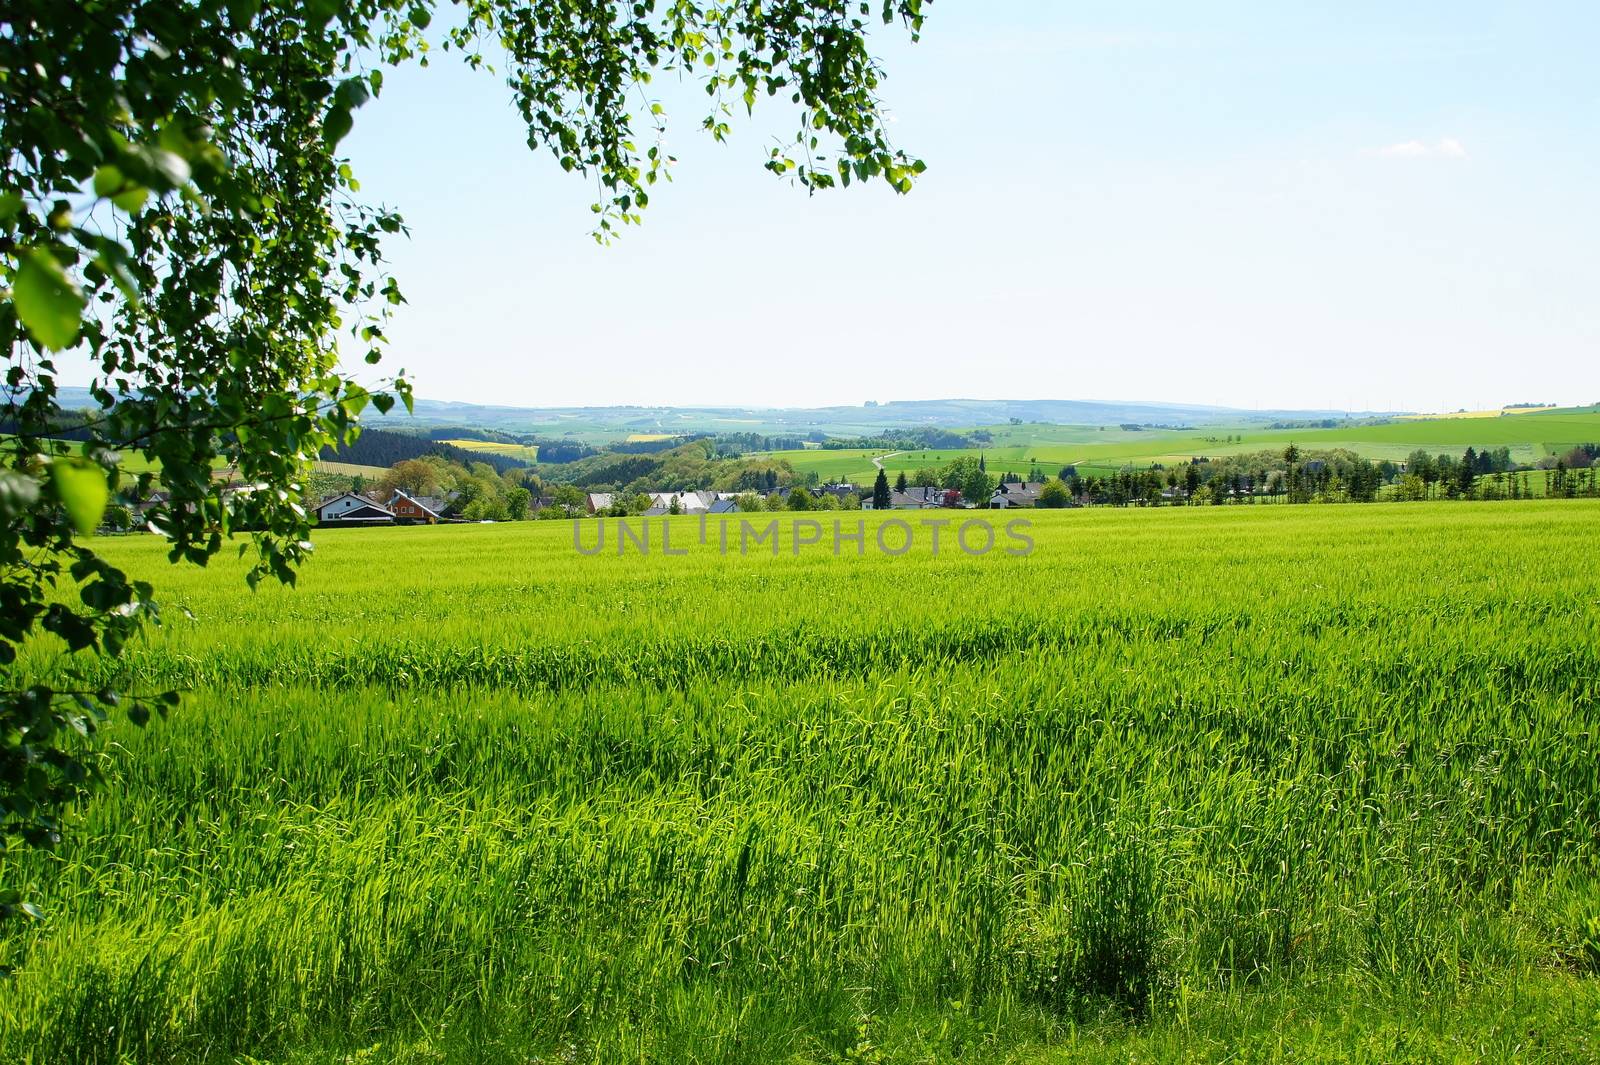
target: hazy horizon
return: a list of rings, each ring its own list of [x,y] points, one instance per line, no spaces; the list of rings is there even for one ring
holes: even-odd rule
[[[809,197],[761,169],[772,136],[791,134],[788,106],[765,100],[718,146],[697,129],[706,98],[696,85],[651,84],[667,113],[675,180],[654,190],[644,221],[607,249],[589,240],[595,186],[531,151],[500,77],[465,69],[453,53],[389,72],[382,96],[361,109],[345,145],[368,200],[400,208],[411,230],[384,243],[408,302],[392,324],[390,356],[375,371],[348,360],[365,381],[406,368],[419,395],[442,400],[547,407],[622,405],[817,407],[886,400],[978,396],[1145,396],[1150,401],[1240,408],[1443,412],[1546,399],[1568,406],[1600,400],[1600,309],[1597,288],[1600,81],[1590,55],[1600,9],[1572,2],[1349,5],[1323,11],[1161,3],[1057,5],[1013,0],[978,7],[934,4],[921,45],[893,26],[874,33],[888,78],[880,89],[897,141],[930,167],[909,197],[858,185]],[[63,359],[63,381],[88,380]]]
[[[450,55],[390,75],[383,95],[360,112],[348,148],[367,195],[402,208],[413,236],[388,242],[409,303],[394,324],[391,366],[412,370],[422,396],[543,406],[624,404],[816,406],[959,395],[1120,396],[1241,408],[1451,411],[1536,399],[1585,404],[1600,397],[1596,186],[1600,172],[1594,113],[1600,90],[1587,43],[1600,29],[1600,10],[1576,3],[1353,5],[1322,11],[1151,3],[1059,5],[1004,1],[979,7],[934,4],[921,45],[891,27],[876,33],[896,140],[930,166],[911,196],[860,185],[808,197],[760,169],[771,135],[790,133],[788,109],[766,100],[718,147],[696,129],[704,94],[657,82],[679,164],[637,226],[609,249],[588,240],[594,187],[530,151],[498,77],[464,71]]]
[[[1176,412],[1209,409],[1224,413],[1340,414],[1354,417],[1446,415],[1521,407],[1533,408],[1588,408],[1600,404],[1600,398],[1564,400],[1550,395],[1507,399],[1481,407],[1446,410],[1388,409],[1363,409],[1313,405],[1309,403],[1239,407],[1160,398],[1045,395],[1007,395],[985,396],[952,394],[921,397],[870,397],[864,400],[803,404],[775,401],[686,403],[604,402],[552,403],[525,402],[512,398],[446,398],[417,389],[415,401],[450,406],[553,411],[623,409],[725,411],[788,411],[869,409],[869,402],[879,408],[897,404],[1071,404],[1084,406],[1170,408]],[[92,402],[85,396],[79,396],[82,385],[60,385],[64,405]],[[404,416],[403,408],[395,408],[394,415]]]
[[[961,395],[938,395],[922,397],[896,397],[871,400],[880,407],[896,404],[923,403],[1067,403],[1109,406],[1136,405],[1154,407],[1170,407],[1176,410],[1206,408],[1230,412],[1335,413],[1356,416],[1411,415],[1424,416],[1500,410],[1517,407],[1568,409],[1594,407],[1600,399],[1563,401],[1553,399],[1548,403],[1514,399],[1478,407],[1459,407],[1448,410],[1388,409],[1363,409],[1305,404],[1233,406],[1165,399],[1132,397],[1074,397],[1055,395],[1024,396],[1016,395],[977,396]],[[604,409],[617,408],[707,410],[773,410],[777,411],[864,408],[869,401],[793,404],[774,402],[656,403],[597,402],[552,404],[519,402],[505,399],[446,399],[418,391],[416,399],[451,405],[558,410]]]

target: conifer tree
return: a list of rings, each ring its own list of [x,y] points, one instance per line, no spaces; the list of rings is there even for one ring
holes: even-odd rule
[[[1477,467],[1477,455],[1473,447],[1468,447],[1464,453],[1458,469],[1458,489],[1463,496],[1469,496],[1473,490]]]
[[[877,510],[886,510],[891,508],[891,496],[889,483],[885,471],[880,467],[873,489],[873,508]],[[902,482],[904,478],[903,472],[901,478]]]

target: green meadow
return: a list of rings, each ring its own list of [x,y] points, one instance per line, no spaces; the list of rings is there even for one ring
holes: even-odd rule
[[[1126,429],[1116,426],[1069,426],[1038,424],[979,426],[991,434],[993,442],[982,449],[991,473],[1012,472],[1025,476],[1035,462],[1048,477],[1068,464],[1095,470],[1187,462],[1191,458],[1285,449],[1291,442],[1304,449],[1346,448],[1372,460],[1402,460],[1418,448],[1458,454],[1468,448],[1508,446],[1515,461],[1529,464],[1587,442],[1600,441],[1600,410],[1585,409],[1501,415],[1497,417],[1408,419],[1378,425],[1307,429],[1263,429],[1258,426],[1229,424],[1182,429]],[[788,460],[796,470],[816,469],[823,478],[868,483],[876,476],[871,459],[879,456],[890,475],[945,464],[964,453],[952,448],[893,452],[882,450],[813,450],[772,452],[772,458]]]
[[[0,1059],[9,1062],[611,1062],[1596,1061],[1600,1043],[1600,504],[1555,502],[1098,510],[1031,513],[1032,553],[963,553],[945,526],[937,555],[920,515],[827,515],[816,544],[806,517],[778,516],[779,540],[742,555],[716,519],[651,519],[652,554],[616,550],[614,521],[598,554],[579,554],[568,522],[322,531],[297,587],[249,591],[224,554],[207,570],[169,567],[156,537],[106,538],[98,549],[164,591],[166,625],[128,653],[120,680],[133,690],[183,687],[188,697],[166,721],[111,727],[107,786],[79,809],[56,856],[15,855],[47,914],[4,928],[0,960],[17,970],[0,995]],[[880,523],[906,521],[914,546],[894,557],[874,549]],[[833,520],[867,538],[833,554]],[[60,663],[39,646],[27,668],[51,677]],[[585,521],[579,543],[593,550],[601,523]]]
[[[786,461],[800,475],[814,470],[823,482],[845,481],[870,484],[877,473],[871,459],[893,454],[889,449],[819,449],[786,450],[764,453],[775,460]]]

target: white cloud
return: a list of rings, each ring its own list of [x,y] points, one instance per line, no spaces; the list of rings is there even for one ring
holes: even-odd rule
[[[1368,149],[1364,154],[1387,158],[1401,158],[1405,159],[1426,158],[1465,159],[1468,154],[1463,144],[1455,138],[1447,137],[1431,143],[1418,140],[1402,142],[1375,149]]]

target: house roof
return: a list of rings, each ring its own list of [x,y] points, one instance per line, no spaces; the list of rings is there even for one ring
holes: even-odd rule
[[[941,504],[947,489],[936,487],[911,486],[902,492],[891,488],[891,497],[892,501],[907,500],[936,505]]]
[[[345,511],[325,517],[318,517],[321,521],[334,523],[369,524],[393,523],[395,515],[385,507],[374,503],[365,503]]]
[[[422,496],[415,496],[397,488],[387,504],[391,509],[399,499],[406,499],[420,507],[436,517],[440,516],[446,505],[445,501],[436,497]]]
[[[738,512],[739,508],[735,499],[717,499],[708,509],[708,514],[721,514]]]
[[[677,500],[680,513],[699,512],[707,510],[710,502],[714,502],[714,494],[686,490],[677,492],[656,492],[648,493],[654,505],[661,508],[663,513],[668,512],[673,500]]]
[[[944,489],[931,489],[911,488],[904,492],[891,489],[890,496],[890,508],[913,509],[937,506],[942,502]]]
[[[358,506],[350,508],[351,513],[364,508],[372,508],[392,518],[392,512],[386,506],[363,495],[350,492],[345,492],[324,500],[318,504],[315,508],[319,515],[326,508],[343,499],[355,500]]]
[[[994,495],[1003,497],[1012,504],[1030,504],[1036,502],[1042,490],[1043,482],[1012,482],[999,484],[996,489]]]

